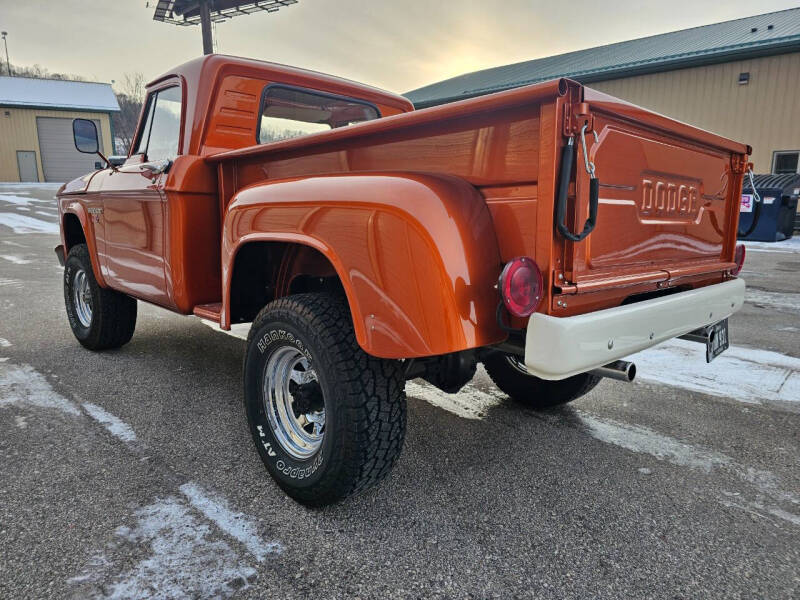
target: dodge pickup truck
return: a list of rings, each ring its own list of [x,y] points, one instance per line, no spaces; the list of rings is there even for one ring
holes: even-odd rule
[[[587,394],[603,376],[631,380],[636,368],[621,358],[681,335],[706,344],[708,361],[727,347],[727,318],[744,303],[743,247],[736,245],[739,200],[750,147],[637,107],[565,78],[418,111],[402,96],[317,72],[235,57],[212,55],[180,65],[151,83],[128,158],[65,184],[58,193],[64,294],[69,324],[80,345],[96,351],[122,347],[134,335],[138,300],[211,321],[228,330],[233,323],[251,323],[243,365],[244,407],[254,444],[269,473],[287,494],[305,505],[330,505],[385,478],[401,452],[406,428],[405,381],[416,377],[453,394],[472,378],[480,362],[502,393],[532,409],[557,406]],[[77,119],[72,123],[77,150],[99,154],[94,122]]]

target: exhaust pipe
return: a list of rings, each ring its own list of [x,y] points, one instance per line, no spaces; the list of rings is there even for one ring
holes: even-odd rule
[[[590,371],[591,375],[608,378],[628,382],[632,382],[636,374],[636,367],[634,363],[626,361],[618,360]]]

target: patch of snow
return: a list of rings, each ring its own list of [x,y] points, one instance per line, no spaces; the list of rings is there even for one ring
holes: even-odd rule
[[[489,410],[498,405],[503,401],[502,397],[487,393],[470,384],[466,385],[458,394],[449,394],[440,390],[429,384],[410,381],[406,383],[405,391],[408,396],[423,400],[437,407],[452,413],[460,417],[470,419],[481,419],[485,417]]]
[[[59,189],[63,183],[57,182],[5,182],[0,184],[0,190],[14,191],[18,188],[23,188],[23,190],[27,188],[39,188],[43,190],[52,190],[54,191]]]
[[[717,466],[730,464],[732,460],[725,455],[709,450],[700,449],[666,436],[656,433],[648,428],[620,423],[612,420],[600,419],[584,413],[578,413],[580,419],[592,437],[606,443],[615,445],[637,453],[645,453],[674,464],[699,469],[707,473]]]
[[[7,339],[0,337],[0,347],[10,347],[13,345]]]
[[[280,554],[283,550],[283,546],[276,542],[265,542],[257,535],[257,527],[243,514],[229,508],[225,499],[213,495],[204,491],[197,485],[193,483],[187,483],[178,488],[186,497],[191,505],[231,537],[238,541],[260,562],[264,561],[268,554]]]
[[[800,312],[800,293],[790,293],[772,292],[750,287],[746,289],[745,302],[755,305],[794,313]]]
[[[57,220],[58,213],[57,212],[45,211],[41,210],[37,210],[33,213]]]
[[[10,255],[0,255],[0,258],[17,265],[21,265],[30,264],[33,260],[24,259],[16,256]]]
[[[231,326],[231,330],[227,331],[221,329],[217,323],[204,319],[200,319],[201,322],[215,331],[240,339],[246,340],[251,326],[251,323],[244,323],[234,324]]]
[[[26,417],[21,415],[16,415],[15,418],[15,425],[19,428],[23,429],[27,428],[27,426]]]
[[[103,555],[96,557],[83,573],[68,580],[73,586],[81,586],[75,595],[83,597],[89,596],[113,599],[146,598],[167,598],[177,600],[200,598],[226,598],[249,586],[256,573],[255,568],[242,559],[238,552],[224,540],[217,539],[209,523],[199,519],[185,503],[174,497],[166,497],[136,511],[137,522],[133,528],[120,527],[115,530],[118,541],[108,545],[108,555],[116,549],[127,544],[147,548],[150,554],[129,568],[131,552],[125,551],[114,561]],[[125,568],[123,572],[114,572],[117,567]]]
[[[776,507],[764,507],[759,505],[755,505],[763,510],[765,509],[772,515],[782,519],[791,523],[797,526],[800,526],[800,516],[793,514]]]
[[[58,223],[48,222],[38,219],[14,213],[0,213],[0,224],[10,228],[16,233],[59,233]]]
[[[134,431],[131,426],[127,424],[120,419],[103,408],[90,402],[82,402],[82,406],[89,416],[101,424],[113,435],[125,442],[131,443],[136,441],[136,436]]]
[[[22,282],[18,280],[4,278],[0,278],[0,287],[4,287],[15,288],[21,289],[23,286]]]
[[[80,414],[78,408],[70,401],[54,391],[46,379],[29,365],[18,366],[4,362],[0,364],[0,408],[13,405],[56,409],[68,414],[76,416]]]
[[[719,469],[729,472],[743,482],[753,486],[759,495],[769,497],[772,501],[800,506],[800,498],[793,492],[782,489],[777,476],[769,471],[756,469],[740,464],[728,455],[712,450],[691,445],[641,426],[626,424],[609,419],[603,419],[577,410],[576,414],[590,435],[602,442],[614,445],[639,454],[647,454],[659,460],[698,470],[707,474]],[[767,506],[762,503],[749,502],[750,506],[800,526],[800,517],[773,505]],[[638,471],[649,474],[650,470],[645,468]],[[730,492],[723,495],[731,496]],[[726,506],[730,505],[723,501]]]
[[[762,503],[755,501],[750,501],[742,500],[738,502],[726,499],[719,502],[724,506],[743,510],[755,516],[768,519],[768,515],[775,516],[796,526],[800,526],[800,516],[795,515],[777,507],[771,506],[766,506]],[[738,496],[738,494],[725,494],[729,496]]]
[[[0,194],[0,202],[4,202],[15,205],[20,206],[26,206],[31,202],[32,198],[28,196],[26,197],[15,195],[4,194]]]
[[[800,369],[800,359],[771,351],[732,346],[710,364],[705,363],[705,350],[704,345],[684,340],[674,339],[626,358],[637,365],[637,381],[654,382],[710,395],[729,398],[745,403],[760,404],[767,402],[781,402],[800,403],[800,396],[797,392],[798,373]]]
[[[778,242],[742,241],[748,251],[764,251],[784,253],[788,252],[795,253],[800,253],[800,236],[795,236],[789,239]]]

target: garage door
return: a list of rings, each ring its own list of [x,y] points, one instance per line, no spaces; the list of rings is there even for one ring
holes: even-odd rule
[[[43,172],[45,181],[52,182],[66,182],[95,170],[95,162],[101,160],[98,156],[80,153],[75,149],[72,131],[72,118],[36,117]],[[99,120],[94,120],[100,137],[102,152],[102,138]]]

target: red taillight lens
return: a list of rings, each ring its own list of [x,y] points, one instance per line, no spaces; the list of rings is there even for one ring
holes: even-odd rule
[[[505,306],[512,315],[519,317],[527,317],[535,311],[542,299],[543,281],[541,273],[537,265],[530,257],[517,257],[506,264],[500,276],[498,286]]]
[[[731,275],[736,276],[740,273],[744,265],[745,260],[746,256],[746,250],[744,244],[737,244],[735,248],[734,259],[735,264],[736,262],[736,267],[730,270]]]

